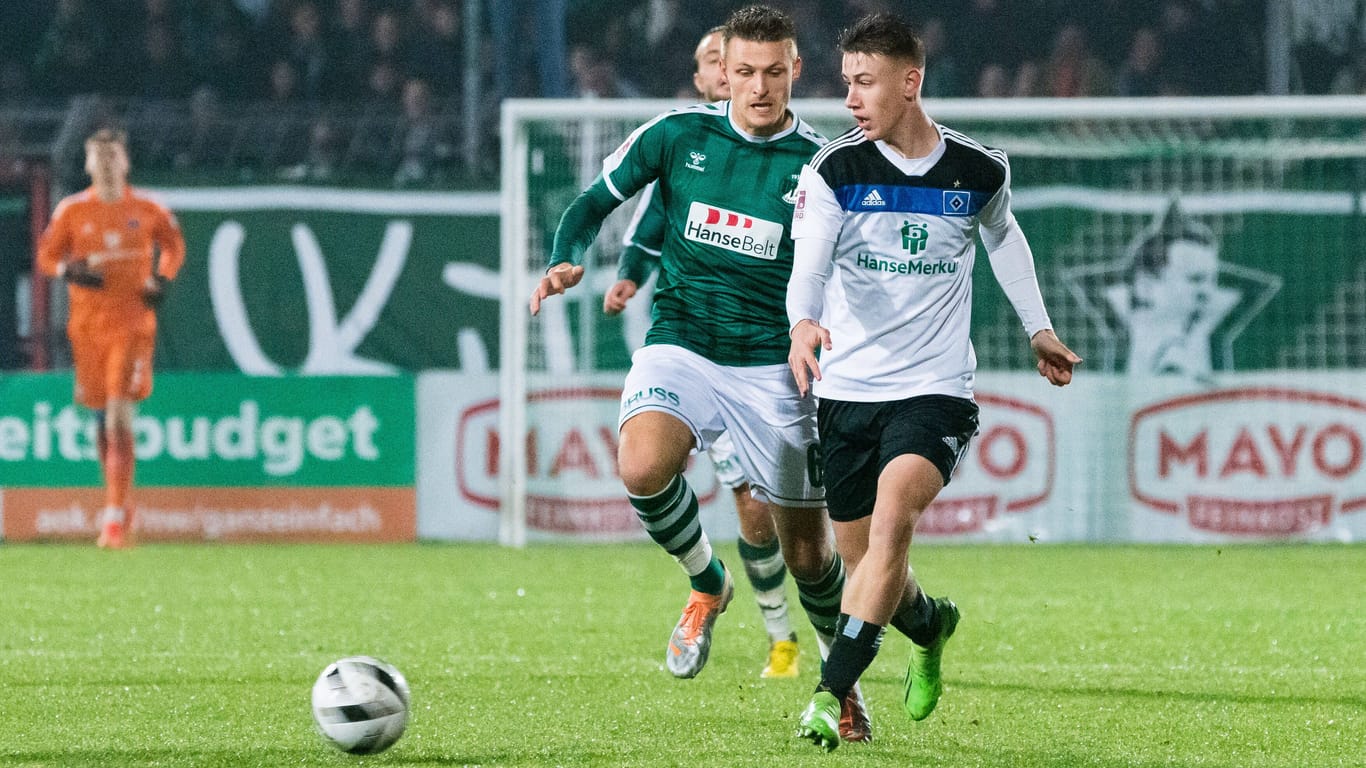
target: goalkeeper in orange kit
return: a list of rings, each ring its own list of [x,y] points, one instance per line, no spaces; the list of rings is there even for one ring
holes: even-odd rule
[[[68,330],[75,372],[75,401],[97,413],[97,450],[105,485],[105,506],[99,522],[99,547],[121,548],[131,545],[133,514],[130,496],[134,472],[133,420],[136,404],[151,394],[152,362],[157,322],[155,310],[184,261],[186,245],[172,212],[128,186],[129,162],[125,133],[104,127],[85,140],[85,168],[92,181],[90,188],[61,200],[39,247],[38,269],[47,276],[66,280],[69,298]]]

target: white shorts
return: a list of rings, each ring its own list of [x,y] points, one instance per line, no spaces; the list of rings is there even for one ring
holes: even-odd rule
[[[712,462],[716,479],[722,485],[732,490],[748,482],[741,467],[735,457],[735,448],[728,432],[723,432],[708,446],[707,451]]]
[[[624,382],[619,415],[619,426],[638,413],[662,410],[686,423],[695,437],[694,452],[708,449],[724,433],[728,433],[734,449],[734,461],[752,487],[755,499],[789,507],[820,507],[824,505],[823,487],[811,483],[819,472],[815,397],[801,398],[787,364],[760,366],[722,366],[684,348],[672,345],[648,345],[634,352],[631,369]]]

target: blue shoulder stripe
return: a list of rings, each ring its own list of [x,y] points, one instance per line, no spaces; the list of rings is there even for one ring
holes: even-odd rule
[[[888,212],[953,217],[975,216],[989,201],[988,196],[980,192],[911,186],[853,184],[841,186],[833,191],[843,210],[853,213],[873,213]]]

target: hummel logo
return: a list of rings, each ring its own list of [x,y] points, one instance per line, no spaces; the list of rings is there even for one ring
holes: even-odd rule
[[[694,150],[689,152],[689,162],[685,163],[685,167],[698,171],[705,171],[705,164],[707,155],[698,151]]]
[[[873,188],[862,200],[860,205],[867,207],[884,207],[886,203],[876,188]]]

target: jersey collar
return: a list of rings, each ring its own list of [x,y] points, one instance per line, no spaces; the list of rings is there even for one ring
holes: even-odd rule
[[[946,145],[942,128],[938,123],[934,123],[935,129],[939,136],[939,141],[933,150],[926,156],[917,158],[905,158],[881,140],[874,142],[880,153],[900,171],[908,176],[923,176],[942,158],[946,150]]]
[[[790,109],[786,109],[786,114],[792,119],[789,127],[773,135],[761,137],[753,135],[741,129],[735,121],[732,111],[732,103],[729,99],[720,103],[724,104],[724,110],[730,126],[737,135],[751,143],[769,143],[783,138],[796,132],[800,122]]]

